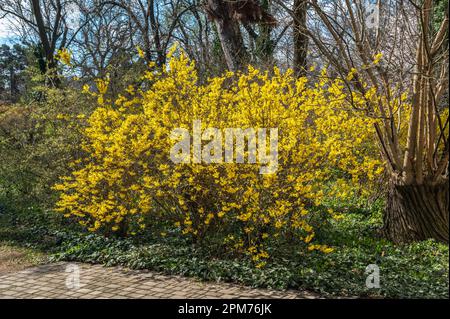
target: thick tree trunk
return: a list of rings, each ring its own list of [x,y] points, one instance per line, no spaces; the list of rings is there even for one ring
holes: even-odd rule
[[[215,21],[218,32],[219,37],[227,64],[229,71],[236,71],[244,67],[248,60],[248,54],[243,42],[239,27],[236,23],[233,23],[224,19],[225,20],[217,20]]]
[[[249,56],[242,37],[238,22],[233,19],[234,12],[230,6],[233,3],[222,0],[208,0],[207,3],[206,9],[209,16],[214,22],[216,26],[219,38],[228,68],[231,71],[235,71],[241,69],[247,64]]]
[[[432,238],[440,242],[449,243],[449,185],[447,180],[445,183],[434,185],[398,185],[391,184],[388,195],[386,209],[384,217],[384,233],[386,237],[396,243],[401,243],[427,239]]]

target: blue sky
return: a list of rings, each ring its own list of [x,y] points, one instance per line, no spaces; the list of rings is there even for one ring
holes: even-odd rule
[[[12,43],[11,42],[14,38],[13,34],[12,34],[10,26],[11,26],[11,22],[4,18],[2,19],[0,19],[0,44],[8,43]]]

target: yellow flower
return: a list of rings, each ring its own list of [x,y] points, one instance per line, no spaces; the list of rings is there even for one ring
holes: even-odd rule
[[[71,53],[65,48],[61,48],[63,49],[58,50],[57,55],[56,54],[58,60],[62,62],[64,64],[68,66],[72,66],[71,59]]]
[[[306,243],[312,242],[311,241],[314,237],[314,233],[312,233],[308,235],[304,240],[305,244]]]
[[[373,60],[374,58],[373,63],[374,64],[376,65],[379,64],[383,56],[383,55],[381,52],[379,53],[375,55],[374,54]]]
[[[143,50],[138,46],[136,48],[139,56],[140,58],[144,58],[145,56],[145,54]]]
[[[90,92],[90,88],[88,84],[84,84],[83,87],[83,91],[82,89],[83,93],[85,93],[89,94]]]

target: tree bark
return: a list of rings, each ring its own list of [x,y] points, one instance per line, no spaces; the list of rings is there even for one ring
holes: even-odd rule
[[[158,67],[162,67],[166,62],[166,53],[161,43],[160,28],[156,15],[156,9],[154,0],[151,0],[149,3],[150,9],[148,13],[149,15],[150,23],[153,35],[153,39],[156,51],[157,56],[156,61],[156,63]]]
[[[207,11],[210,17],[215,23],[227,66],[230,71],[235,71],[240,69],[248,63],[248,53],[245,47],[239,25],[233,18],[231,10],[225,1],[219,0],[208,0],[207,7]]]
[[[449,243],[449,188],[448,179],[444,182],[436,185],[417,184],[409,185],[397,185],[392,183],[389,189],[386,208],[384,216],[384,226],[383,231],[386,237],[396,243],[401,243],[424,240],[432,238],[440,242]]]
[[[296,76],[300,77],[305,75],[306,71],[307,56],[308,44],[308,37],[306,31],[306,26],[307,0],[294,0],[294,21],[293,25],[294,45],[294,57],[293,68]]]
[[[256,48],[256,54],[263,67],[269,70],[273,69],[274,61],[274,57],[275,43],[271,36],[273,31],[274,25],[269,23],[264,23],[259,26],[259,36],[257,36],[255,40]],[[270,12],[271,0],[261,0],[261,8],[266,12]]]
[[[61,19],[61,11],[62,9],[60,1],[57,1],[56,7],[55,20],[52,33],[52,37],[49,37],[47,30],[48,28],[45,24],[39,0],[32,0],[32,5],[33,13],[36,23],[45,59],[46,64],[45,71],[50,79],[49,84],[55,87],[59,87],[60,81],[58,74],[57,67],[57,62],[55,59],[55,54],[56,42],[58,38],[58,30],[60,25]]]

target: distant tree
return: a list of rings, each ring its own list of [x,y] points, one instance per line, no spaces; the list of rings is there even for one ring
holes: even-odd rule
[[[205,9],[210,19],[215,23],[226,62],[229,70],[234,71],[243,68],[249,61],[249,53],[244,44],[243,36],[240,27],[241,25],[245,27],[250,24],[275,25],[277,20],[256,0],[234,0],[230,1],[220,0],[208,0],[205,5]],[[252,30],[247,27],[248,32],[255,37]],[[266,36],[267,39],[267,29]]]
[[[293,17],[294,51],[294,55],[293,68],[296,75],[300,76],[305,75],[307,59],[308,43],[308,36],[306,31],[307,25],[306,26],[307,14],[307,0],[294,0]]]
[[[59,81],[57,74],[57,62],[56,55],[59,49],[68,47],[74,39],[80,28],[72,29],[69,23],[73,8],[78,5],[76,1],[50,0],[31,0],[27,1],[17,0],[2,0],[0,3],[0,13],[2,17],[7,16],[16,22],[18,31],[20,32],[23,39],[39,46],[45,61],[40,65],[42,74],[50,72],[49,85],[58,85]]]
[[[21,86],[23,83],[23,72],[27,65],[26,50],[23,46],[16,44],[11,47],[5,44],[0,47],[0,96],[1,96],[14,102],[19,99],[21,91]]]
[[[165,65],[167,51],[171,43],[173,36],[182,16],[190,10],[191,4],[183,0],[178,0],[166,3],[162,3],[154,0],[106,0],[100,3],[105,7],[113,7],[121,9],[128,19],[128,26],[131,28],[134,39],[141,47],[148,61],[153,61],[159,66]]]
[[[287,41],[290,43],[288,51],[292,51],[289,65],[293,70],[298,77],[307,75],[307,64],[309,60],[307,59],[309,46],[309,38],[307,20],[307,16],[309,5],[307,0],[293,0],[292,7],[288,5],[285,0],[274,0],[275,3],[283,9],[284,13],[288,15],[286,20],[290,23],[285,27],[291,27],[291,32]],[[281,36],[282,36],[285,30],[281,32]]]

